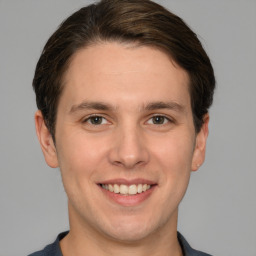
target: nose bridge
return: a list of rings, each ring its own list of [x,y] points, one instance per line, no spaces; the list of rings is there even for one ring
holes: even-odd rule
[[[112,162],[117,165],[121,165],[126,168],[130,169],[147,162],[149,158],[149,156],[143,134],[141,129],[139,125],[133,122],[125,122],[127,123],[119,126],[116,132],[116,138],[112,154]]]

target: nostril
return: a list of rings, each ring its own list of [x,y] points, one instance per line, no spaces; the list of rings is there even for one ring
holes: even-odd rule
[[[123,166],[122,162],[118,161],[114,161],[114,163],[113,161],[114,165],[121,166]]]
[[[113,164],[117,166],[120,166],[127,169],[132,169],[143,165],[147,163],[144,161],[136,161],[138,162],[134,161],[114,161]]]

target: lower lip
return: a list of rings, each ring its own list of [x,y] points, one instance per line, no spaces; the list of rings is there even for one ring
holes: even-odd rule
[[[104,194],[111,200],[120,205],[125,206],[136,206],[140,204],[150,197],[156,186],[155,185],[153,186],[149,189],[144,192],[133,195],[127,195],[117,194],[113,192],[111,192],[103,188],[99,185],[99,186]]]

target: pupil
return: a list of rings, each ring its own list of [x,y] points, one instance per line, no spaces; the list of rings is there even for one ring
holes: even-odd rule
[[[97,124],[95,125],[100,124],[101,124],[102,120],[102,117],[96,116],[97,117],[92,117],[91,119],[91,123],[93,124]]]
[[[156,124],[163,124],[164,122],[164,117],[160,116],[157,116],[153,118],[153,123]]]

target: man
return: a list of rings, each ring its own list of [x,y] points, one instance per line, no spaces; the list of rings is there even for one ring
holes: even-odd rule
[[[36,68],[33,84],[36,95],[38,110],[35,115],[36,128],[39,141],[47,163],[51,167],[60,169],[64,186],[68,199],[70,231],[60,234],[55,242],[32,256],[47,255],[55,256],[82,255],[163,255],[209,255],[192,249],[181,234],[177,232],[178,206],[184,195],[188,185],[191,171],[196,171],[204,161],[209,119],[208,109],[212,102],[215,80],[213,70],[209,59],[196,36],[181,19],[152,1],[144,0],[105,0],[81,9],[66,19],[47,42]]]

